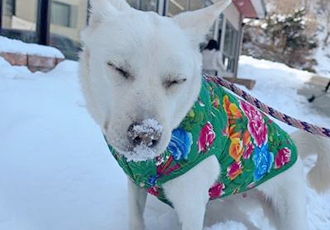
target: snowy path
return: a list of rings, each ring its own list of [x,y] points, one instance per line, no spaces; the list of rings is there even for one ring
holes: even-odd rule
[[[86,111],[78,83],[77,72],[77,63],[66,61],[62,63],[54,70],[47,74],[40,73],[32,74],[24,67],[12,67],[0,57],[0,230],[11,230],[123,230],[127,229],[126,192],[126,181],[125,176],[109,153],[100,131]],[[296,90],[311,76],[304,72],[293,70],[280,64],[256,60],[243,56],[241,62],[240,76],[257,79],[257,84],[252,93],[265,102],[293,116],[315,123],[330,126],[330,118],[322,117],[313,112],[303,97],[297,95]],[[179,223],[173,210],[153,199],[148,199],[146,218],[147,230],[179,230]],[[330,193],[321,196],[309,189],[308,196],[309,222],[311,230],[330,230]],[[248,228],[236,222],[229,222],[212,226],[209,230],[243,230]],[[251,219],[264,230],[269,230],[259,209],[250,213]],[[215,209],[219,216],[226,210]],[[283,125],[287,131],[294,130]],[[213,222],[209,215],[206,220]],[[213,216],[216,222],[220,220]]]

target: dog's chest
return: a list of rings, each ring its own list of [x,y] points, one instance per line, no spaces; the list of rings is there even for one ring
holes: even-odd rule
[[[227,92],[220,86],[213,82],[204,80],[198,100],[177,129],[172,132],[172,137],[167,150],[155,159],[141,162],[128,161],[125,157],[119,154],[110,146],[109,147],[113,155],[119,164],[136,185],[145,189],[149,193],[156,196],[161,200],[168,203],[161,186],[168,181],[178,177],[186,172],[211,155],[215,155],[221,166],[221,173],[217,181],[209,190],[210,199],[213,199],[243,192],[255,187],[291,167],[297,159],[297,153],[296,148],[289,136],[264,114],[248,103],[240,100]]]

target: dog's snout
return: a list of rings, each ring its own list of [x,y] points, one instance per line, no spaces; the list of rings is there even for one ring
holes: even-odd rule
[[[158,143],[161,137],[162,133],[162,127],[159,123],[159,122],[153,119],[148,119],[140,123],[135,123],[131,125],[128,129],[127,134],[129,141],[135,146],[143,145],[144,146],[151,147],[155,147]]]

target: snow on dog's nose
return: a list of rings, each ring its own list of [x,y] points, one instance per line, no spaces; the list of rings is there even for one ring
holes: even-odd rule
[[[141,122],[143,123],[136,123],[131,125],[128,130],[127,135],[130,142],[135,146],[155,147],[159,141],[161,137],[163,129],[163,128],[156,119],[147,119],[143,121]]]

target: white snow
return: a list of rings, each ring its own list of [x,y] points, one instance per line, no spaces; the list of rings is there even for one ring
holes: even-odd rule
[[[61,51],[53,47],[26,43],[19,40],[15,40],[6,38],[7,37],[0,36],[0,52],[18,53],[20,54],[35,55],[47,57],[61,58],[65,58]]]
[[[317,29],[317,38],[319,42],[318,47],[315,51],[314,53],[314,57],[317,62],[315,69],[318,75],[325,77],[330,78],[330,40],[329,38],[328,44],[324,44],[324,40],[326,36],[326,26],[327,20],[326,9],[322,9],[318,4],[314,4],[313,6],[313,10],[315,14],[318,28]]]
[[[224,223],[215,224],[214,226],[204,229],[207,230],[249,230],[245,227],[246,226],[242,224],[237,222],[232,221],[228,221]]]
[[[324,38],[321,36],[319,36],[319,40],[320,42],[319,46],[315,52],[314,57],[317,61],[317,65],[315,67],[317,74],[323,77],[326,77],[330,79],[330,43],[329,41],[329,45],[325,46],[321,43],[323,43],[321,38]],[[322,35],[325,33],[321,33]]]
[[[145,141],[141,139],[141,143],[135,147],[134,147],[133,151],[126,152],[124,151],[118,153],[124,155],[127,159],[129,161],[139,162],[140,161],[144,161],[148,160],[153,159],[159,155],[150,147],[153,145],[153,141],[157,141],[160,138],[163,128],[162,124],[161,126],[158,121],[152,118],[150,118],[143,120],[140,124],[136,124],[132,126],[128,133],[128,136],[133,139],[140,138],[143,136],[147,139]]]
[[[70,230],[74,229],[85,230],[91,229],[104,230],[127,230],[127,202],[126,177],[109,152],[101,132],[87,112],[78,82],[76,62],[66,61],[61,63],[50,73],[31,73],[26,68],[10,66],[4,59],[0,58],[0,229],[21,230]],[[281,64],[258,60],[248,57],[242,57],[239,73],[241,77],[256,79],[258,83],[251,93],[270,105],[298,118],[329,127],[330,119],[316,113],[303,97],[297,95],[297,90],[312,76],[308,73],[291,69]],[[179,230],[180,226],[177,216],[171,208],[151,197],[148,201],[145,215],[147,230]],[[330,193],[319,195],[308,187],[308,218],[311,230],[327,230],[330,225]],[[217,205],[211,215],[207,215],[206,220],[215,223],[204,230],[246,230],[248,226],[231,217],[220,219],[231,208],[218,201],[220,205]],[[259,208],[248,213],[251,220],[263,230],[271,230]],[[288,131],[294,130],[282,125]]]
[[[160,125],[158,121],[150,118],[143,121],[142,120],[142,124],[138,125],[134,125],[133,130],[137,132],[150,133],[155,133],[153,132],[160,133],[161,133],[163,129],[162,125]]]

